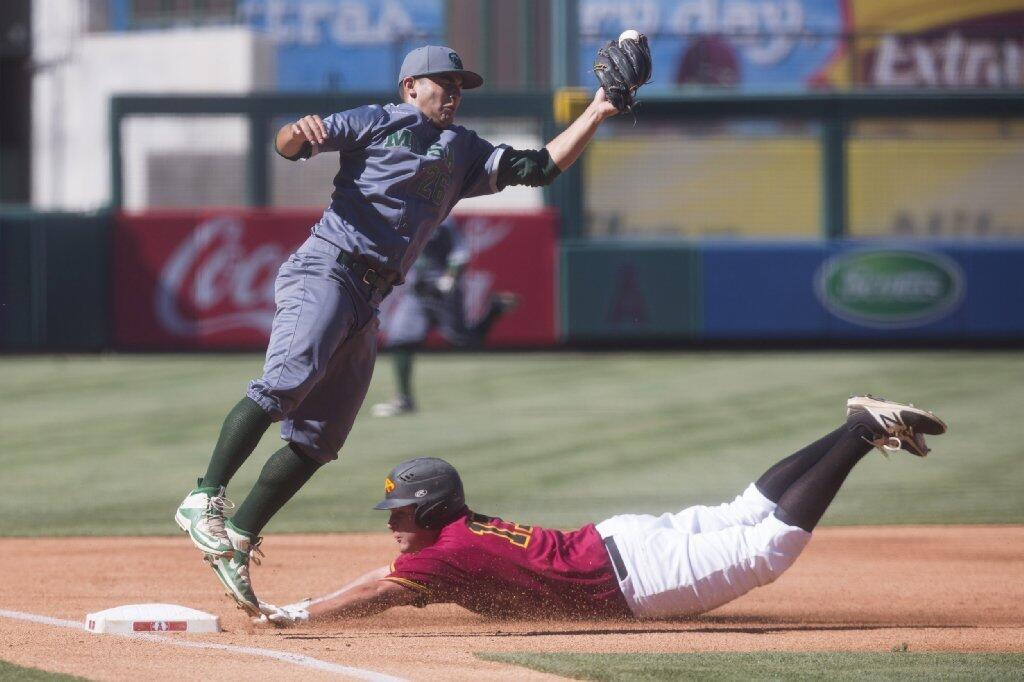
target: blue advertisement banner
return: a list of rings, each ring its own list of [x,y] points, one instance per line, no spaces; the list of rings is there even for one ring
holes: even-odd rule
[[[796,338],[821,338],[825,336],[830,316],[817,299],[812,285],[814,274],[824,258],[824,247],[819,243],[766,244],[762,242],[736,243],[707,244],[702,248],[703,292],[704,309],[702,333],[704,337],[718,340]]]
[[[405,54],[416,46],[444,42],[444,0],[245,0],[239,7],[246,24],[267,34],[277,46],[277,89],[282,90],[375,90],[397,88],[397,74]]]
[[[579,0],[579,84],[588,86],[596,82],[591,70],[597,48],[627,29],[635,29],[648,36],[655,66],[652,83],[658,86],[698,85],[727,87],[745,91],[799,91],[811,87],[824,77],[827,66],[842,55],[841,35],[846,29],[845,0],[638,0],[631,2],[616,0]]]
[[[852,241],[827,244],[711,244],[703,246],[703,339],[732,340],[768,338],[893,341],[917,339],[984,339],[1007,340],[1024,338],[1024,281],[1018,275],[1024,265],[1024,245],[1016,241],[986,244]]]

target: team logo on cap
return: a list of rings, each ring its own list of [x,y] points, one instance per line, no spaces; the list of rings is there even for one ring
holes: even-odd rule
[[[387,477],[384,483],[384,490],[385,494],[389,494],[395,489],[395,485],[391,479]]]
[[[451,62],[456,69],[463,70],[463,64],[461,59],[457,53],[453,52],[449,52],[448,57]]]

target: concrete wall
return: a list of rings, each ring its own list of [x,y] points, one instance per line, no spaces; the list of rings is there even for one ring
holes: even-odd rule
[[[33,83],[32,204],[38,209],[89,210],[106,205],[110,197],[108,102],[112,94],[144,93],[151,94],[186,93],[237,94],[272,88],[274,75],[274,49],[267,39],[243,27],[208,28],[124,33],[85,33],[85,4],[63,0],[36,0],[33,6],[34,54],[37,70]],[[193,139],[208,152],[244,154],[247,133],[244,122],[231,118],[198,122],[183,127],[180,121],[151,122],[127,131],[126,169],[133,174],[126,178],[129,204],[146,205],[147,157],[155,150],[171,148],[186,150]]]

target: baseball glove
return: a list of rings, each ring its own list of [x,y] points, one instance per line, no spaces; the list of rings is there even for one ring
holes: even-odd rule
[[[617,41],[610,41],[598,51],[593,70],[601,84],[609,101],[615,106],[620,113],[633,110],[638,103],[636,96],[636,90],[650,80],[652,71],[652,59],[647,37],[643,34],[639,34],[637,39],[627,38]]]

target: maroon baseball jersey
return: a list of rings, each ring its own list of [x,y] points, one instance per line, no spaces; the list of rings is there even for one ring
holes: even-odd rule
[[[386,579],[420,592],[418,604],[452,602],[478,613],[499,617],[630,617],[631,613],[623,596],[602,539],[592,524],[570,533],[519,524],[471,512],[443,528],[434,544],[415,553],[399,555]]]

